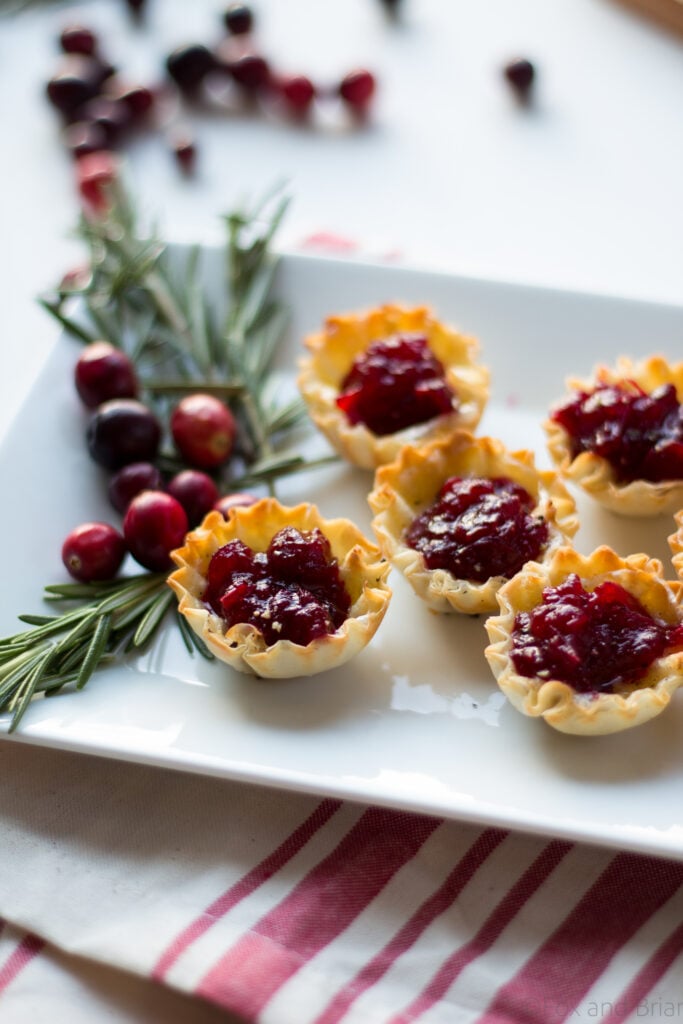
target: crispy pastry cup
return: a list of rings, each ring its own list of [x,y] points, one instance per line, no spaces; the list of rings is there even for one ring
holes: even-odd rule
[[[324,519],[313,504],[285,507],[272,498],[264,498],[251,506],[232,509],[227,520],[217,511],[210,512],[199,527],[187,535],[185,545],[171,553],[177,568],[169,577],[169,583],[179,600],[179,611],[215,656],[239,671],[269,678],[283,678],[316,674],[343,664],[364,648],[373,637],[387,610],[391,593],[386,581],[390,566],[382,557],[379,548],[365,539],[357,527],[348,519]],[[288,524],[306,532],[318,527],[328,539],[352,603],[347,619],[336,631],[303,646],[284,639],[267,647],[262,633],[251,624],[236,624],[230,627],[203,602],[209,563],[213,554],[230,540],[239,539],[256,551],[265,551],[275,533]]]
[[[420,598],[435,612],[477,614],[498,611],[497,592],[507,579],[499,575],[481,583],[455,578],[448,570],[426,568],[422,554],[405,544],[404,535],[416,516],[433,504],[443,483],[450,477],[507,477],[524,487],[536,501],[532,515],[542,516],[549,525],[549,539],[541,558],[547,560],[557,547],[569,542],[579,525],[573,500],[556,472],[537,470],[532,452],[524,450],[511,452],[498,440],[488,437],[475,437],[467,431],[459,431],[450,438],[436,440],[422,447],[405,447],[395,462],[377,470],[373,489],[367,498],[374,515],[372,526],[383,553],[405,577]]]
[[[618,483],[611,465],[603,458],[591,452],[582,452],[573,459],[571,449],[571,438],[561,425],[548,418],[543,425],[546,432],[548,450],[555,465],[564,477],[580,487],[597,502],[616,513],[632,517],[647,517],[672,512],[683,505],[683,479],[654,482],[643,480],[635,480],[628,483]],[[618,360],[615,367],[597,366],[589,379],[569,378],[566,383],[570,391],[592,391],[599,385],[633,381],[648,393],[665,384],[675,385],[679,403],[683,401],[683,363],[671,364],[661,356],[655,355],[637,363],[624,356]]]
[[[664,580],[662,563],[641,553],[622,558],[606,545],[585,556],[568,547],[559,548],[547,564],[529,563],[498,592],[500,615],[489,618],[485,624],[490,642],[485,655],[501,690],[517,710],[530,717],[542,717],[550,726],[564,733],[592,736],[614,733],[639,725],[661,713],[668,705],[674,692],[683,684],[683,650],[668,653],[654,661],[643,678],[633,685],[620,687],[617,693],[578,694],[569,684],[553,679],[529,678],[517,674],[511,658],[512,640],[515,618],[518,613],[529,611],[541,603],[544,588],[557,586],[572,573],[577,573],[585,589],[591,591],[602,582],[608,580],[618,583],[639,600],[652,616],[673,626],[683,620],[683,583]]]
[[[476,339],[461,334],[437,320],[427,307],[409,308],[388,304],[365,313],[327,317],[321,332],[308,336],[304,342],[309,354],[301,360],[298,386],[313,421],[343,458],[357,466],[370,469],[393,460],[405,444],[423,442],[433,438],[451,435],[457,428],[476,429],[489,396],[489,370],[477,361],[479,346]],[[363,424],[351,425],[336,403],[342,384],[354,361],[372,342],[402,333],[425,336],[432,351],[444,366],[446,380],[455,394],[453,412],[386,436],[377,436]]]
[[[676,529],[668,538],[668,543],[672,553],[672,564],[679,578],[683,580],[683,508],[678,511],[674,517]]]

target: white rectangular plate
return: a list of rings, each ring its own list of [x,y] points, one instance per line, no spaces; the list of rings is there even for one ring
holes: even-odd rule
[[[568,738],[512,710],[499,692],[482,654],[487,641],[482,619],[432,615],[394,571],[392,607],[370,647],[346,666],[318,677],[277,682],[256,680],[188,655],[174,627],[169,626],[147,655],[132,663],[98,673],[84,690],[33,703],[12,741],[32,743],[445,816],[682,858],[683,697],[653,722],[627,733],[599,739]],[[492,371],[492,398],[479,432],[500,437],[510,447],[530,447],[547,465],[541,424],[551,401],[563,395],[566,374],[587,375],[596,361],[612,362],[620,354],[638,356],[657,351],[681,359],[683,309],[462,278],[398,267],[285,255],[277,286],[294,313],[285,361],[293,368],[305,333],[315,330],[327,314],[361,309],[389,301],[430,305],[441,318],[480,338],[483,359]],[[0,596],[0,633],[16,632],[18,613],[42,611],[42,585],[66,578],[59,554],[63,538],[74,525],[91,518],[114,519],[106,499],[105,477],[87,458],[83,437],[86,419],[70,383],[78,346],[62,338],[0,449],[3,584]],[[283,502],[314,501],[326,516],[349,516],[370,534],[370,516],[366,501],[372,474],[342,466],[292,478],[278,490]],[[623,554],[642,549],[671,563],[666,538],[674,524],[667,516],[650,521],[624,521],[578,498],[582,522],[576,545],[584,552],[606,542]],[[218,251],[206,251],[207,289],[215,289],[220,278]]]

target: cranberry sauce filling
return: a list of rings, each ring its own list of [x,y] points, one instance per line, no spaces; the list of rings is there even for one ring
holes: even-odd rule
[[[495,576],[511,577],[528,561],[537,557],[549,537],[546,520],[530,515],[535,501],[521,486],[506,478],[467,478],[451,477],[444,483],[434,504],[416,517],[406,533],[406,544],[422,553],[427,569],[446,569],[457,578],[481,583]]]
[[[542,603],[531,611],[517,614],[513,631],[512,661],[518,674],[531,678],[553,679],[565,682],[579,693],[613,692],[619,686],[635,684],[643,677],[653,662],[668,650],[683,647],[683,625],[670,626],[652,617],[636,598],[620,585],[610,581],[601,582],[592,592],[585,591],[577,574],[571,574],[560,586],[544,589]]]
[[[337,404],[352,425],[363,423],[376,435],[384,436],[427,421],[435,417],[452,412],[454,408],[454,395],[446,381],[444,367],[431,351],[425,337],[412,335],[398,335],[390,338],[375,341],[355,359],[349,372],[343,381]]]
[[[552,419],[563,427],[570,436],[573,458],[585,451],[590,451],[608,461],[614,470],[617,480],[622,483],[640,479],[656,482],[662,480],[683,478],[683,406],[678,402],[675,388],[672,384],[664,385],[648,394],[632,382],[616,385],[601,385],[591,392],[580,392],[552,414]]]
[[[318,528],[302,532],[289,525],[275,534],[266,552],[255,552],[240,540],[230,541],[214,554],[209,564],[207,586],[203,599],[230,627],[238,623],[248,623],[261,630],[267,646],[284,639],[305,646],[313,640],[334,632],[346,619],[351,603],[349,594],[341,578],[337,562],[332,557],[329,541]]]

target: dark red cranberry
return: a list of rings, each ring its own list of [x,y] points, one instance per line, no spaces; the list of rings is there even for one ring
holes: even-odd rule
[[[516,615],[513,633],[512,659],[517,673],[529,678],[541,677],[565,682],[578,692],[587,693],[612,692],[617,688],[637,684],[655,660],[667,651],[683,649],[683,624],[672,626],[651,616],[635,597],[619,584],[609,581],[598,584],[592,592],[586,591],[577,575],[572,573],[560,586],[544,589],[542,603],[528,612]]]
[[[135,369],[129,357],[120,349],[105,341],[97,341],[87,345],[75,365],[74,377],[76,389],[81,400],[88,408],[95,408],[111,398],[132,398],[137,395],[138,385]]]
[[[196,168],[197,156],[197,147],[193,136],[187,130],[172,132],[169,137],[169,146],[177,164],[183,173],[187,175],[193,174]]]
[[[640,479],[656,482],[667,479],[683,479],[683,409],[673,385],[664,385],[648,394],[631,381],[621,385],[602,385],[590,392],[581,392],[554,411],[552,417],[569,435],[573,458],[585,451],[590,451],[608,461],[619,483]]]
[[[108,148],[108,139],[105,130],[99,125],[84,121],[79,121],[71,124],[66,127],[63,134],[63,140],[67,149],[76,160]]]
[[[199,89],[207,75],[215,68],[215,58],[207,46],[198,43],[178,47],[167,58],[166,65],[168,73],[181,91],[187,94],[195,93]]]
[[[318,529],[303,533],[292,527],[286,527],[272,538],[267,553],[256,553],[241,541],[234,539],[214,554],[208,568],[205,602],[231,626],[240,623],[252,624],[262,633],[268,646],[283,639],[303,646],[336,630],[347,617],[350,606],[350,598],[339,573],[337,564],[330,554],[329,542]],[[300,572],[295,572],[296,561]]]
[[[104,77],[102,64],[95,58],[75,54],[67,56],[57,72],[47,83],[46,91],[51,104],[67,118],[71,118],[77,110],[99,93]]]
[[[64,28],[60,34],[59,41],[62,51],[66,53],[77,54],[88,56],[94,55],[97,49],[98,42],[95,34],[92,30],[85,26],[79,25],[69,25]]]
[[[199,470],[189,469],[176,474],[168,483],[167,491],[180,502],[186,512],[190,527],[197,526],[214,506],[219,494],[215,481],[205,473]]]
[[[127,105],[120,101],[103,96],[99,96],[84,105],[79,113],[84,120],[98,126],[104,132],[106,141],[106,148],[117,145],[132,125],[132,117]]]
[[[270,68],[265,58],[257,54],[247,53],[229,61],[224,65],[225,69],[236,83],[247,93],[254,93],[269,86],[271,79]]]
[[[363,423],[375,434],[384,436],[453,411],[454,396],[445,379],[444,368],[431,351],[426,338],[420,336],[400,335],[391,338],[374,342],[355,359],[349,372],[343,380],[337,403],[351,424]]]
[[[213,469],[225,463],[232,453],[237,429],[234,417],[228,408],[217,398],[209,394],[198,393],[187,396],[180,401],[171,414],[170,425],[173,440],[184,461],[193,467],[204,469]]]
[[[316,95],[315,87],[309,78],[303,75],[293,75],[280,78],[277,82],[276,88],[278,93],[291,113],[297,116],[304,116],[310,109]]]
[[[143,85],[120,86],[113,92],[113,96],[127,107],[132,119],[133,123],[141,123],[152,110],[155,104],[155,95],[153,90]]]
[[[106,149],[84,155],[76,163],[76,177],[77,187],[85,209],[89,214],[96,217],[106,215],[112,204],[114,186],[119,176],[119,165],[114,155]]]
[[[357,69],[345,75],[339,86],[339,95],[345,103],[357,113],[364,114],[375,92],[376,86],[376,81],[372,73],[364,69]]]
[[[111,525],[101,522],[88,522],[77,527],[69,533],[62,546],[62,560],[70,575],[81,582],[100,581],[112,579],[118,571],[127,552],[126,544],[122,535]]]
[[[152,571],[164,571],[172,567],[170,552],[183,544],[188,528],[187,516],[181,504],[169,494],[162,491],[147,490],[142,492],[132,499],[126,512],[123,525],[124,536],[130,552],[139,564]]]
[[[214,504],[213,508],[218,511],[228,520],[230,511],[235,508],[249,506],[256,503],[259,499],[255,496],[247,493],[239,492],[233,493],[221,496]]]
[[[508,83],[514,91],[519,99],[525,101],[529,99],[535,78],[535,66],[527,59],[516,59],[506,64],[503,70],[504,76]]]
[[[548,539],[548,527],[545,519],[531,515],[534,500],[521,486],[506,478],[469,478],[451,477],[441,488],[436,502],[414,519],[406,534],[406,544],[420,552],[428,569],[444,569],[456,578],[482,583],[493,577],[511,577],[529,560],[537,558]]]
[[[161,472],[154,464],[147,462],[134,462],[126,465],[113,474],[109,482],[108,493],[111,504],[119,513],[124,514],[133,498],[145,490],[163,490],[163,478]]]
[[[223,16],[223,22],[227,31],[234,35],[241,35],[249,33],[253,27],[254,19],[252,10],[248,5],[241,3],[232,3],[225,10]]]
[[[161,427],[156,417],[145,405],[134,399],[113,399],[102,404],[91,417],[87,432],[87,443],[89,452],[94,461],[105,468],[115,470],[129,463],[143,461],[153,461],[156,457],[161,437]]]

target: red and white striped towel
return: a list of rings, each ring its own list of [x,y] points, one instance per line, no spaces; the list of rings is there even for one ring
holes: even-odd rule
[[[202,1024],[229,1013],[260,1024],[557,1024],[566,1020],[616,1022],[683,1017],[683,864],[371,807],[365,807],[5,742],[0,745],[0,824],[0,915],[6,923],[0,938],[0,1020],[5,1024],[43,1019],[26,1011],[41,993],[69,990],[81,1008],[100,996],[99,982],[79,983],[79,971],[115,970],[125,981],[126,1005],[113,1010],[107,996],[122,986],[103,982],[101,1019],[137,1022],[164,1019]],[[76,1009],[63,1020],[80,1021]]]

